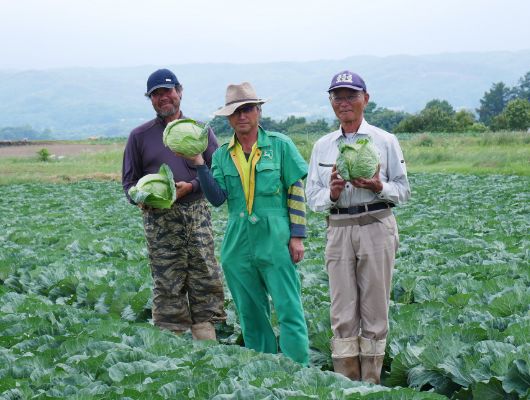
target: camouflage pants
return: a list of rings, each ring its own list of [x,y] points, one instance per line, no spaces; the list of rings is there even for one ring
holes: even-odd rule
[[[214,244],[209,209],[206,200],[202,199],[188,203],[176,203],[169,209],[153,209],[144,212],[144,226],[148,247],[152,276],[154,281],[152,314],[155,325],[177,332],[187,330],[193,324],[204,322],[216,322],[225,320],[223,287],[220,270],[214,255]]]

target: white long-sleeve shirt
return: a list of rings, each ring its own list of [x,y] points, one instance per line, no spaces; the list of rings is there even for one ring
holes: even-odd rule
[[[406,202],[410,196],[410,186],[407,178],[406,167],[402,151],[396,136],[369,124],[364,119],[354,137],[356,140],[369,137],[379,153],[380,161],[380,169],[379,173],[383,188],[380,194],[376,194],[370,190],[361,188],[355,188],[349,181],[335,203],[330,200],[330,182],[331,172],[339,153],[338,147],[341,141],[345,140],[341,128],[322,137],[315,143],[312,151],[306,185],[306,196],[309,207],[314,211],[325,211],[332,207],[346,208],[352,206],[375,203],[384,201],[397,204]]]

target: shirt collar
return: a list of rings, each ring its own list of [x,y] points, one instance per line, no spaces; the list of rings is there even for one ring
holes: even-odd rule
[[[260,126],[258,128],[258,132],[257,147],[259,148],[266,147],[270,147],[271,143],[269,138],[264,129]],[[235,145],[237,141],[237,138],[234,132],[228,146],[228,149],[232,149]]]
[[[363,119],[358,130],[356,133],[362,135],[366,135],[370,136],[370,130],[369,128],[370,126],[364,118]],[[332,132],[332,137],[333,141],[337,141],[340,139],[344,137],[341,126],[339,126],[338,130]]]

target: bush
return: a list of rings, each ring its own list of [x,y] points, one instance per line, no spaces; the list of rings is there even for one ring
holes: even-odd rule
[[[467,131],[479,133],[486,132],[490,129],[487,126],[482,123],[478,122],[474,123],[467,129],[469,130]]]
[[[525,99],[516,99],[509,102],[500,114],[493,118],[491,126],[493,130],[512,130],[510,131],[526,130],[530,125],[530,102]]]
[[[50,160],[51,156],[50,152],[45,148],[43,148],[38,151],[37,150],[37,154],[39,161],[46,162]]]

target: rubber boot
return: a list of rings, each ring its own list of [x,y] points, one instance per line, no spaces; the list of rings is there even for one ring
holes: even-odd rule
[[[334,372],[341,374],[350,379],[356,381],[361,380],[361,373],[359,355],[359,346],[358,337],[351,337],[347,338],[333,338],[331,342],[332,350],[332,356]]]
[[[379,340],[371,339],[367,339],[363,337],[359,337],[361,356],[360,354],[361,362],[361,377],[362,381],[375,384],[380,384],[380,377],[385,353],[386,339]]]
[[[201,323],[193,324],[191,327],[192,336],[193,340],[216,340],[216,334],[214,326],[211,322],[203,322]]]
[[[340,358],[332,358],[333,362],[334,372],[341,374],[353,381],[357,381],[361,380],[361,369],[359,356],[354,357]]]

